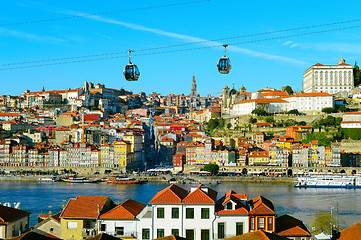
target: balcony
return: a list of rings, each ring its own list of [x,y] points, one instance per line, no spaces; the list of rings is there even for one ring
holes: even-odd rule
[[[83,228],[82,231],[82,237],[85,238],[89,237],[90,236],[94,236],[98,234],[98,232],[96,228]]]

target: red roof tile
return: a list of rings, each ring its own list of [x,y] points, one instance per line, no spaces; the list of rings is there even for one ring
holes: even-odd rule
[[[336,239],[341,240],[351,240],[349,239],[356,240],[361,240],[361,222],[359,222],[345,229],[340,232],[340,237]]]
[[[271,201],[261,196],[259,196],[248,202],[254,207],[250,210],[250,214],[253,215],[275,215],[274,207]]]
[[[110,198],[106,196],[78,196],[78,197],[74,199],[70,199],[62,212],[60,216],[60,218],[98,218],[99,215],[105,211],[104,207],[107,202],[110,202],[110,206],[114,206],[114,204]]]
[[[114,208],[105,213],[100,216],[100,219],[135,219],[138,214],[143,210],[146,205],[138,202],[131,199],[128,199],[120,204]]]
[[[184,189],[176,185],[173,184],[157,193],[150,201],[149,203],[153,203],[151,204],[158,203],[182,203],[182,201],[186,196],[188,192]]]
[[[276,234],[281,236],[290,237],[310,237],[311,235],[307,228],[306,227],[303,223],[303,222],[291,216],[287,215],[282,215],[284,216],[277,217],[276,220]]]
[[[204,187],[201,183],[197,188],[196,190],[189,192],[189,194],[184,198],[183,203],[192,204],[214,204],[218,193],[215,191],[209,188],[207,188],[207,192],[201,189]]]
[[[22,217],[30,214],[30,212],[14,208],[8,207],[1,205],[0,206],[0,224],[8,223],[13,221]]]

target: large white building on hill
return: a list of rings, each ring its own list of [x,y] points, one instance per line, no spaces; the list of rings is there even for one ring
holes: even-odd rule
[[[354,85],[353,66],[346,63],[342,56],[337,65],[325,65],[318,63],[312,66],[305,71],[303,75],[303,90],[305,93],[324,92],[332,94],[345,91],[350,95]]]

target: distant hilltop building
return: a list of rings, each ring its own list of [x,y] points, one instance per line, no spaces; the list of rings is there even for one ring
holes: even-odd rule
[[[222,108],[223,112],[225,110],[223,109],[230,108],[235,104],[238,102],[246,100],[251,99],[251,97],[252,93],[248,92],[246,92],[246,88],[242,85],[238,92],[234,87],[234,83],[232,88],[231,91],[227,85],[223,88],[222,104]]]
[[[197,95],[197,87],[196,82],[194,74],[192,80],[191,93],[191,97],[196,97]]]
[[[353,66],[346,63],[342,56],[337,65],[325,65],[318,63],[312,66],[305,71],[303,75],[303,90],[305,93],[324,92],[331,94],[334,94],[340,92],[346,92],[350,95],[354,85]]]

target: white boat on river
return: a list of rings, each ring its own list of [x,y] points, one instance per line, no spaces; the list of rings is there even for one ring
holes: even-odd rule
[[[326,175],[322,176],[306,176],[298,177],[297,179],[297,183],[293,186],[297,187],[304,188],[361,188],[361,177],[357,176],[339,176]]]

